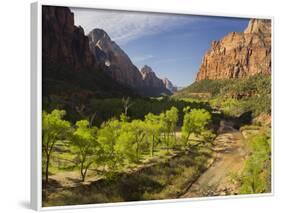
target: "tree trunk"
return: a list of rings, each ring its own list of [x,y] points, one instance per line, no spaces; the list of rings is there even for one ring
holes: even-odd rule
[[[137,161],[139,161],[139,142],[137,141],[136,153]]]
[[[86,169],[82,169],[81,172],[82,183],[83,181],[84,183],[86,175],[87,171]]]
[[[85,178],[83,170],[84,170],[84,162],[81,162],[80,172],[81,176],[82,182],[84,182]]]
[[[86,181],[85,180],[85,173],[82,172],[81,177],[82,175],[82,182]]]
[[[167,142],[166,140],[167,145],[166,150],[168,154],[169,150],[169,132],[167,135]]]
[[[188,133],[186,140],[185,146],[186,148],[189,140],[189,138],[191,134],[192,133]]]
[[[48,177],[49,163],[50,156],[48,153],[46,157],[46,161],[45,176],[45,188],[47,191],[48,181]]]
[[[83,182],[84,182],[87,174],[88,167],[87,166],[84,170],[83,178]]]
[[[43,199],[46,201],[48,201],[48,190],[47,192],[48,188],[48,175],[49,163],[49,159],[50,159],[49,155],[47,155],[46,160],[45,176],[45,181],[44,188],[43,193],[44,191],[44,195]]]
[[[151,152],[151,157],[155,156],[154,155],[154,135],[152,139]]]

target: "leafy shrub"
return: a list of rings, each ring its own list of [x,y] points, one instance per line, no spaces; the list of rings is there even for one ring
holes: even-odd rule
[[[270,139],[265,134],[261,134],[255,136],[249,140],[251,153],[250,157],[247,159],[241,180],[241,187],[240,191],[242,194],[261,193],[270,192],[271,188],[270,173],[271,175],[271,143]]]
[[[254,116],[256,116],[262,113],[271,113],[271,75],[258,75],[260,74],[243,79],[217,80],[204,80],[196,82],[184,89],[173,95],[178,98],[188,98],[190,93],[204,93],[208,92],[212,94],[212,98],[209,99],[211,106],[218,108],[224,111],[225,114],[233,116],[238,116],[243,113],[247,111],[252,111]]]

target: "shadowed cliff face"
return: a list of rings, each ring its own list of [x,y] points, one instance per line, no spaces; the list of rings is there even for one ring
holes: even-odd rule
[[[47,6],[43,6],[42,11],[42,56],[43,88],[43,96],[50,98],[56,95],[56,98],[61,100],[74,108],[78,102],[84,103],[88,101],[93,97],[101,97],[99,98],[110,97],[137,96],[139,95],[137,93],[127,86],[122,85],[113,79],[98,66],[98,59],[91,52],[89,46],[89,39],[84,33],[83,28],[75,26],[73,14],[68,7]],[[47,102],[52,104],[52,99]]]
[[[162,81],[155,74],[150,67],[146,66],[140,71],[138,69],[132,62],[129,57],[115,42],[111,40],[107,33],[101,29],[94,29],[88,34],[89,40],[90,50],[95,57],[97,61],[99,67],[101,67],[108,73],[118,82],[136,89],[139,93],[145,96],[157,96],[163,93],[166,94],[172,94],[166,88]]]
[[[90,51],[88,37],[84,35],[84,31],[82,27],[78,27],[74,25],[74,16],[70,9],[65,7],[43,6],[42,11],[42,48],[43,60],[46,61],[48,60],[65,63],[70,66],[77,70],[81,69],[83,67],[93,67],[95,64],[95,60]]]
[[[138,70],[137,66],[134,66],[127,54],[114,42],[110,38],[104,30],[100,29],[94,29],[88,35],[90,43],[89,43],[92,54],[98,59],[98,63],[102,66],[103,64],[107,72],[109,72],[114,79],[121,83],[126,84],[134,88],[139,88],[143,86],[143,83],[141,75]]]
[[[196,81],[208,79],[221,79],[242,78],[258,74],[271,74],[271,20],[252,19],[243,33],[232,32],[219,41],[212,42],[211,47],[203,58],[199,71],[197,74]]]
[[[133,64],[127,54],[113,41],[109,37],[106,32],[100,29],[94,29],[87,37],[82,27],[78,27],[74,25],[74,16],[68,7],[44,6],[42,9],[42,38],[43,82],[43,95],[61,95],[72,98],[73,94],[78,97],[83,96],[83,101],[91,97],[97,97],[135,96],[139,94],[145,96],[157,96],[163,93],[170,94],[160,79],[154,74],[153,81],[145,80],[137,67]],[[154,85],[156,81],[159,85]]]

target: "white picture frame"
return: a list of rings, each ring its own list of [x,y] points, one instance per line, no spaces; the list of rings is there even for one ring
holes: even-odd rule
[[[272,189],[271,193],[258,194],[254,195],[241,195],[229,196],[209,197],[193,198],[175,199],[144,201],[139,201],[119,203],[115,203],[93,204],[66,206],[46,207],[42,207],[42,166],[41,162],[42,158],[41,152],[42,140],[41,142],[42,135],[41,131],[42,127],[41,121],[42,113],[42,19],[42,6],[46,5],[55,6],[80,7],[85,8],[99,9],[120,10],[131,11],[146,12],[178,14],[213,16],[248,18],[261,18],[270,19],[272,24],[272,61],[274,61],[274,17],[264,16],[255,16],[228,14],[216,14],[205,12],[201,12],[181,10],[182,11],[156,9],[154,10],[143,8],[141,10],[128,5],[127,8],[114,6],[106,6],[94,3],[88,5],[76,3],[77,4],[68,3],[65,1],[46,1],[42,0],[31,4],[31,205],[32,209],[39,211],[44,210],[55,210],[68,209],[87,208],[113,206],[134,205],[173,202],[185,202],[205,200],[228,199],[237,199],[248,197],[274,196],[274,148],[273,127],[272,130],[272,174]],[[274,63],[272,63],[272,109],[274,107],[273,100],[274,92],[273,88],[274,70]],[[274,125],[274,108],[272,110],[272,125]]]

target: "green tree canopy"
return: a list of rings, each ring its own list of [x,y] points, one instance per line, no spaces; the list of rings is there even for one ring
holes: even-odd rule
[[[211,118],[211,114],[207,111],[203,109],[194,109],[190,110],[190,108],[185,108],[187,109],[184,109],[185,114],[184,117],[182,129],[182,135],[185,140],[185,143],[187,143],[191,134],[193,133],[195,134],[199,134],[204,130],[206,125],[207,125]]]
[[[63,110],[54,110],[50,113],[46,113],[48,112],[43,111],[42,118],[42,144],[43,158],[43,163],[45,167],[45,188],[47,188],[48,182],[49,170],[50,158],[53,151],[53,149],[57,141],[66,139],[68,135],[70,128],[70,124],[69,122],[62,119],[65,115],[67,113]]]
[[[74,152],[77,156],[80,169],[80,173],[83,182],[85,180],[89,167],[98,159],[99,149],[100,151],[99,145],[97,141],[97,128],[95,127],[90,128],[89,126],[89,122],[86,120],[76,121],[76,127],[77,127],[73,134],[73,142],[74,148],[75,146]]]
[[[120,153],[116,151],[116,146],[118,138],[120,134],[120,130],[122,125],[122,122],[121,122],[116,119],[112,119],[108,121],[102,124],[102,125],[98,132],[97,140],[101,147],[102,151],[102,159],[104,160],[100,163],[104,165],[109,175],[111,175],[111,171],[114,173],[123,162],[123,157]]]
[[[145,117],[145,122],[146,136],[150,142],[150,155],[153,156],[154,154],[155,148],[157,141],[160,141],[160,138],[162,127],[160,120],[160,117],[152,113],[148,113]]]

